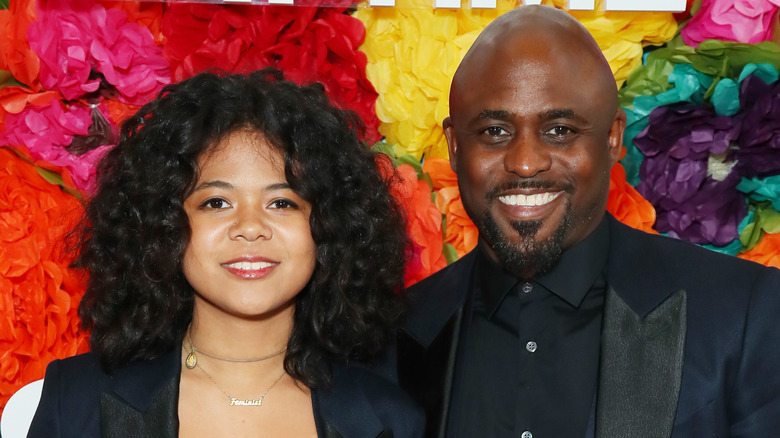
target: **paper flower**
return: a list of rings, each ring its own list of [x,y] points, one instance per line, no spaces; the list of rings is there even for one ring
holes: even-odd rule
[[[35,0],[13,0],[7,10],[0,10],[0,70],[8,70],[20,82],[40,91],[40,83],[38,79],[39,69],[39,60],[28,44],[27,33],[29,23],[35,20]]]
[[[738,257],[749,260],[769,266],[780,268],[780,233],[774,234],[765,234],[763,237],[753,248],[746,252],[739,254]]]
[[[31,47],[40,57],[40,78],[42,86],[47,89],[60,91],[67,100],[77,99],[85,95],[100,91],[103,95],[116,95],[117,100],[132,104],[142,104],[156,96],[164,85],[170,82],[170,70],[160,47],[156,46],[149,30],[135,23],[128,23],[126,14],[120,9],[108,9],[90,0],[52,0],[39,2],[38,20],[30,24],[27,36]]]
[[[43,377],[46,365],[55,358],[64,358],[87,350],[87,336],[78,330],[79,321],[76,309],[84,288],[82,279],[68,269],[69,259],[60,244],[62,235],[78,220],[81,209],[79,202],[39,176],[35,167],[6,148],[0,148],[0,292],[0,406],[4,406],[10,395],[25,384]]]
[[[570,14],[576,18],[587,28],[599,45],[610,65],[618,87],[620,87],[632,71],[642,64],[643,47],[650,45],[660,45],[673,38],[677,30],[677,22],[672,13],[664,12],[649,12],[603,11],[603,0],[597,0],[594,10],[588,11],[571,11]],[[555,0],[556,7],[564,8],[568,0]]]
[[[623,166],[618,162],[611,170],[610,186],[607,210],[617,219],[621,222],[632,227],[646,232],[657,233],[653,228],[656,218],[656,212],[652,204],[645,199],[639,192],[626,181],[626,175]]]
[[[740,90],[740,99],[744,104],[741,132],[738,141],[739,148],[731,152],[731,159],[738,162],[738,170],[741,176],[748,178],[755,177],[764,177],[780,173],[780,82],[776,78],[772,84],[768,84],[762,79],[755,75],[751,75],[742,82]]]
[[[449,161],[441,158],[428,158],[423,164],[423,171],[429,174],[435,191],[435,198],[436,207],[445,216],[445,233],[444,242],[452,245],[459,258],[469,252],[476,247],[478,240],[478,230],[466,213],[462,202],[457,183],[457,177],[450,167]]]
[[[168,39],[165,48],[165,55],[171,63],[175,80],[180,80],[210,68],[218,68],[225,71],[243,73],[270,66],[283,70],[286,78],[298,83],[321,82],[335,105],[356,111],[367,126],[365,140],[372,144],[382,137],[377,131],[379,124],[375,110],[376,92],[366,76],[366,55],[356,50],[365,37],[365,30],[359,21],[345,13],[346,7],[331,7],[275,6],[255,7],[251,6],[191,5],[172,4],[166,9],[163,19],[163,33]]]
[[[634,139],[634,144],[645,156],[640,169],[641,180],[636,189],[655,206],[657,213],[656,230],[699,244],[711,243],[719,247],[728,244],[738,236],[737,226],[747,213],[744,196],[735,189],[741,177],[733,171],[734,163],[725,162],[724,158],[731,144],[737,137],[740,126],[737,120],[729,117],[716,115],[705,107],[686,104],[658,107],[651,113],[648,127]]]
[[[6,113],[4,119],[4,129],[0,133],[0,144],[13,146],[24,145],[34,160],[44,160],[54,165],[64,167],[72,178],[76,188],[87,193],[91,192],[94,184],[95,164],[111,145],[106,145],[87,150],[72,151],[68,150],[76,136],[91,136],[90,128],[93,123],[91,108],[76,104],[66,106],[59,100],[41,99],[41,104],[28,104],[21,110],[16,113]],[[27,97],[28,93],[16,87],[6,87],[0,91],[0,103],[5,99],[11,102],[17,102],[8,98],[10,94],[17,94]],[[102,113],[104,118],[109,118],[105,108],[102,104],[96,109]]]
[[[407,232],[412,244],[412,253],[410,259],[407,263],[405,275],[405,283],[407,287],[419,281],[446,266],[447,262],[442,252],[442,238],[441,215],[431,201],[431,189],[425,181],[418,179],[417,173],[413,167],[407,164],[402,164],[395,169],[395,174],[398,178],[392,180],[391,192],[405,211],[407,223]]]
[[[773,21],[780,5],[780,0],[702,0],[701,7],[681,31],[682,37],[686,44],[695,47],[704,40],[713,39],[751,43],[756,43],[772,39],[772,29]]]

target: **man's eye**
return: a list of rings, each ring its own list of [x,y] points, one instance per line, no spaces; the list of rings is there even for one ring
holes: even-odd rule
[[[495,126],[491,126],[484,131],[487,135],[495,137],[505,135],[509,132],[500,127]]]
[[[229,207],[229,205],[227,201],[223,199],[219,198],[212,198],[205,201],[202,205],[202,207],[212,209],[221,209]]]
[[[281,209],[292,208],[297,208],[298,206],[297,204],[292,201],[288,199],[278,199],[273,201],[270,205],[271,208],[277,208]]]
[[[557,136],[565,136],[572,133],[573,131],[569,127],[558,125],[559,126],[555,126],[546,133],[552,135]]]

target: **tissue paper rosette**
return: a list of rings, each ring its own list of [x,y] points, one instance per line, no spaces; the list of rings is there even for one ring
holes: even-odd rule
[[[780,0],[702,0],[700,8],[681,31],[682,37],[686,44],[694,47],[703,41],[709,39],[715,39],[725,41],[735,41],[747,43],[756,43],[772,39],[772,30],[780,4]]]
[[[457,182],[457,176],[452,170],[448,160],[435,158],[427,158],[423,164],[423,171],[430,176],[435,192],[435,205],[444,217],[445,225],[445,231],[444,242],[452,246],[459,258],[474,249],[478,241],[478,231],[476,227],[468,216],[463,206]]]
[[[372,144],[382,137],[377,131],[379,124],[375,111],[376,91],[365,75],[366,55],[357,50],[365,36],[365,30],[360,22],[353,17],[345,14],[346,7],[275,6],[255,7],[250,6],[194,5],[172,4],[165,10],[163,18],[163,32],[167,38],[164,51],[172,66],[174,79],[178,81],[210,68],[217,68],[229,72],[244,73],[266,67],[274,67],[283,71],[286,78],[298,83],[321,82],[335,105],[356,111],[366,125],[365,140]]]
[[[387,156],[390,160],[377,159],[377,163],[384,179],[389,182],[391,194],[403,209],[406,221],[406,231],[410,241],[409,253],[405,272],[405,286],[410,286],[446,266],[447,262],[442,252],[442,234],[441,215],[432,202],[431,188],[425,180],[417,178],[421,170],[418,163],[406,164],[397,157],[390,151],[391,147],[385,143],[378,143],[372,147],[379,152],[386,151],[391,152]]]
[[[39,0],[36,20],[30,24],[27,36],[31,47],[40,58],[40,82],[45,89],[59,91],[68,101],[98,92],[102,95],[112,97],[127,104],[140,105],[154,98],[165,84],[170,83],[170,70],[160,47],[155,45],[153,36],[148,29],[136,23],[127,22],[127,15],[120,9],[109,9],[91,0]]]
[[[13,146],[24,145],[34,161],[43,160],[65,169],[71,178],[76,189],[89,194],[94,186],[95,165],[113,142],[113,128],[107,120],[108,116],[105,105],[101,105],[93,109],[78,102],[67,105],[62,103],[58,94],[52,92],[34,93],[19,87],[6,87],[0,90],[0,118],[3,128],[0,132],[0,144]]]
[[[644,155],[640,170],[641,180],[636,189],[655,206],[657,213],[656,230],[699,244],[727,245],[738,237],[737,226],[747,213],[745,198],[736,188],[741,178],[733,171],[734,163],[725,162],[726,153],[739,134],[740,124],[738,119],[716,115],[708,107],[686,104],[678,104],[670,106],[660,106],[651,113],[648,127],[634,139],[634,144]]]
[[[75,311],[84,290],[83,278],[68,269],[71,259],[63,250],[62,237],[81,215],[81,205],[75,198],[64,193],[59,187],[44,180],[33,165],[7,148],[0,147],[0,407],[4,406],[10,396],[24,384],[43,377],[46,365],[53,359],[67,357],[87,350],[87,337],[78,330],[79,319]]]
[[[18,81],[38,91],[42,88],[38,79],[39,69],[39,59],[31,49],[27,40],[28,25],[35,20],[35,0],[14,0],[6,10],[0,10],[0,70],[7,70]]]
[[[780,173],[780,82],[777,78],[777,70],[770,70],[773,76],[763,79],[755,74],[750,75],[741,82],[740,91],[740,100],[743,104],[742,127],[738,143],[739,147],[731,152],[732,161],[737,161],[737,165],[740,175],[747,178],[772,176]]]
[[[657,231],[653,228],[656,220],[656,211],[652,204],[648,201],[632,186],[627,182],[624,168],[620,163],[616,163],[611,169],[609,195],[608,199],[607,210],[619,221],[631,227],[650,233],[657,233]]]
[[[672,13],[662,12],[603,11],[603,0],[597,0],[594,11],[570,11],[571,15],[576,18],[588,29],[601,48],[610,65],[618,87],[622,85],[631,71],[642,64],[643,47],[650,45],[660,45],[672,39],[677,31],[677,21]],[[555,0],[555,6],[564,9],[568,1],[566,0]]]

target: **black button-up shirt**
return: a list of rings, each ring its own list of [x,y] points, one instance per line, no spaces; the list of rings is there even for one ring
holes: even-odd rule
[[[450,426],[451,437],[514,437],[535,438],[584,437],[597,386],[601,323],[606,286],[603,273],[607,258],[609,235],[606,221],[602,221],[596,230],[581,242],[564,252],[558,264],[550,271],[529,282],[524,282],[496,265],[481,249],[477,262],[474,298],[471,315],[456,374],[455,395]]]

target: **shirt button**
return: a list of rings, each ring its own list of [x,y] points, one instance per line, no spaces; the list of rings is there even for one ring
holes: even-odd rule
[[[533,289],[533,287],[531,283],[530,283],[527,282],[523,284],[521,288],[522,292],[526,294],[530,293]]]
[[[537,349],[537,343],[533,341],[529,341],[526,345],[526,350],[531,353],[534,353]]]
[[[531,432],[529,431],[524,431],[521,436],[521,438],[532,438],[533,436]]]

